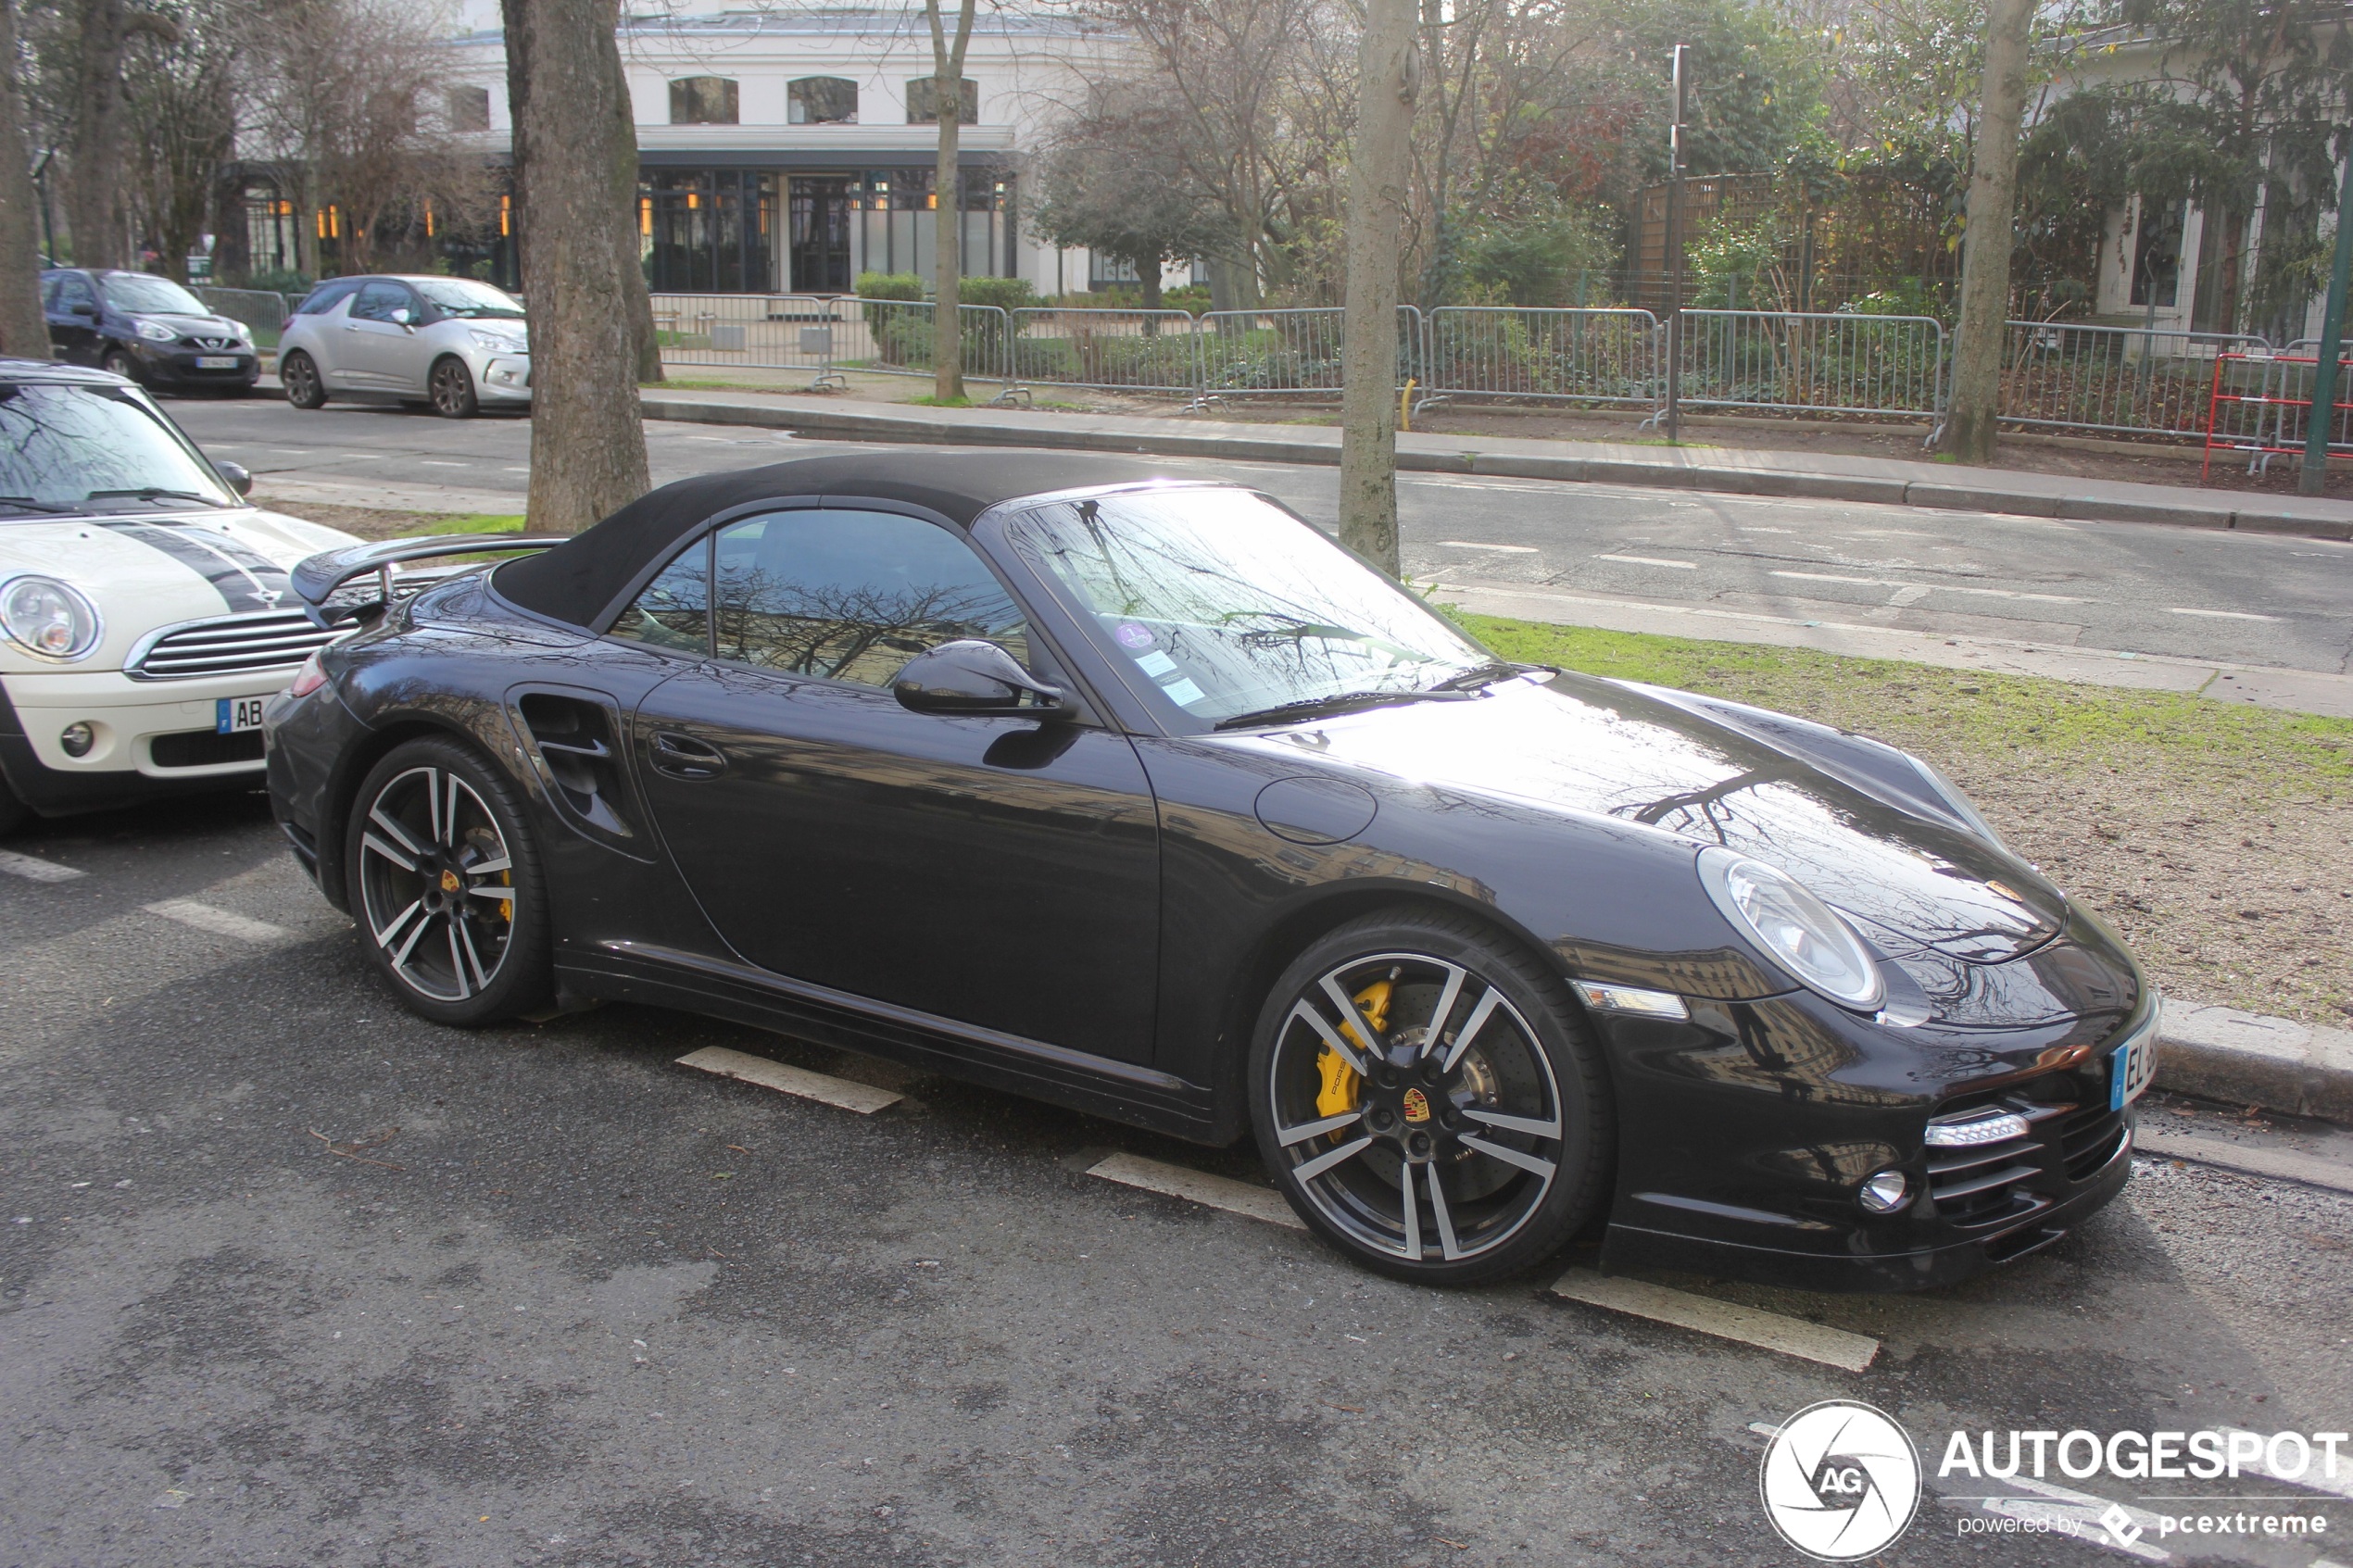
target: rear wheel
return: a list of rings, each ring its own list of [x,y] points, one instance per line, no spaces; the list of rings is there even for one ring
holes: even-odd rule
[[[1288,1199],[1315,1232],[1374,1271],[1430,1284],[1471,1284],[1516,1273],[1556,1252],[1593,1211],[1606,1185],[1613,1135],[1607,1087],[1597,1048],[1560,980],[1538,961],[1472,920],[1442,911],[1407,911],[1354,921],[1314,944],[1277,982],[1259,1019],[1250,1064],[1252,1117],[1263,1159]]]
[[[399,746],[371,771],[358,795],[347,834],[346,872],[371,957],[411,1010],[438,1022],[464,1026],[491,1023],[542,1006],[550,990],[548,918],[539,863],[518,798],[511,787],[472,751],[449,740],[429,739]]]
[[[473,378],[462,359],[452,357],[436,361],[429,373],[428,391],[433,408],[445,418],[462,419],[472,417],[479,408]]]
[[[297,409],[315,410],[324,406],[328,399],[322,380],[313,360],[304,352],[296,350],[285,354],[279,367],[278,375],[289,404]]]

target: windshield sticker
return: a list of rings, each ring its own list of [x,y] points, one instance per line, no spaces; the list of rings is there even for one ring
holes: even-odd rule
[[[1180,679],[1165,685],[1162,688],[1170,698],[1180,706],[1189,708],[1203,699],[1205,693],[1190,679]]]
[[[1136,662],[1139,670],[1148,675],[1157,678],[1176,671],[1177,667],[1173,659],[1164,652],[1154,651],[1139,658]]]
[[[1114,637],[1123,646],[1132,650],[1150,649],[1155,640],[1152,633],[1147,628],[1134,622],[1124,622],[1115,629]]]

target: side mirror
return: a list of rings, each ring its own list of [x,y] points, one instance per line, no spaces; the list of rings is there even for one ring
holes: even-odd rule
[[[241,497],[250,495],[254,482],[250,471],[242,465],[232,461],[217,460],[212,464],[216,471]]]
[[[1071,710],[1061,689],[1038,682],[1001,647],[982,640],[967,639],[946,643],[912,658],[894,677],[891,689],[901,705],[914,712],[959,716],[1023,717],[1045,720],[1069,717]],[[1036,697],[1036,703],[1024,704],[1024,694]]]
[[[98,307],[94,303],[83,301],[75,303],[69,307],[69,314],[95,320],[100,314]]]
[[[413,313],[409,307],[394,307],[387,318],[394,323],[405,328],[410,326],[413,320]]]

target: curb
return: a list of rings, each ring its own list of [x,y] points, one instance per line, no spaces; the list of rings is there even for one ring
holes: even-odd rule
[[[2353,1031],[2304,1024],[2222,1007],[2167,1001],[2160,1022],[2156,1086],[2207,1099],[2258,1106],[2284,1113],[2353,1124]]]
[[[1399,470],[1898,505],[2096,522],[2140,522],[2353,541],[2353,517],[2334,518],[2260,506],[2238,507],[2186,496],[2181,501],[2067,495],[1981,483],[1565,455],[1430,450],[1416,444],[1397,449]],[[1340,462],[1339,442],[1047,424],[991,424],[919,416],[745,403],[659,394],[640,399],[644,418],[786,430],[819,437],[941,445],[1005,445],[1327,466]]]

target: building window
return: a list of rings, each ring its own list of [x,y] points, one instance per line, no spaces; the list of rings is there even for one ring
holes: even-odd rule
[[[670,122],[673,124],[713,124],[731,125],[738,123],[738,84],[735,80],[707,76],[673,80],[670,83]]]
[[[1089,251],[1089,291],[1099,291],[1108,287],[1139,282],[1140,277],[1134,260],[1114,257],[1099,250]]]
[[[858,87],[852,80],[829,77],[813,77],[795,80],[788,83],[788,122],[794,124],[858,123]]]
[[[460,85],[448,88],[447,94],[447,111],[450,130],[459,132],[484,132],[490,130],[490,92],[486,86]]]
[[[937,77],[925,77],[909,81],[906,85],[907,124],[936,123],[938,118],[937,101]],[[962,79],[958,119],[963,124],[976,124],[979,100],[977,82],[971,79]]]

